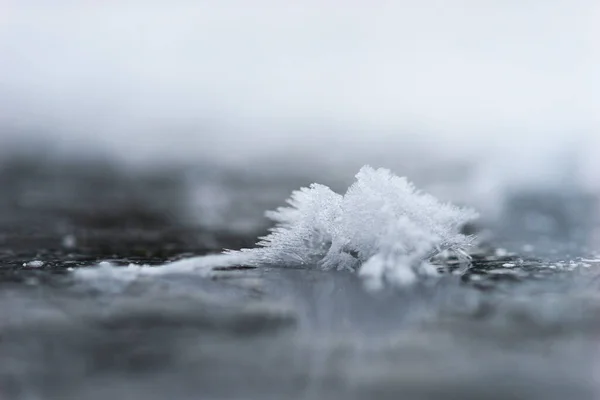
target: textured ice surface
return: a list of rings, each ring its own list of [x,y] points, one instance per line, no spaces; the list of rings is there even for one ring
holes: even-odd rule
[[[294,192],[287,206],[266,213],[276,224],[269,234],[258,243],[259,247],[230,253],[248,255],[247,264],[266,264],[316,266],[325,270],[347,270],[356,271],[377,286],[387,280],[394,283],[404,283],[412,281],[419,275],[434,272],[427,262],[434,254],[447,250],[462,256],[474,238],[460,233],[460,227],[478,216],[474,211],[442,203],[432,196],[418,191],[404,178],[396,176],[387,169],[374,169],[365,165],[356,176],[356,180],[343,195],[337,194],[326,186],[315,184]]]

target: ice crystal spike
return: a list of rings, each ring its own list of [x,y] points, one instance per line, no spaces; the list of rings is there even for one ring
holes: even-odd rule
[[[434,197],[416,190],[406,178],[396,176],[386,168],[374,169],[365,165],[356,176],[356,180],[342,196],[323,185],[315,184],[292,193],[287,206],[266,213],[267,217],[275,222],[275,226],[266,237],[261,238],[257,248],[231,252],[245,257],[247,264],[301,265],[329,269],[357,271],[375,286],[380,286],[385,281],[396,283],[405,283],[413,281],[420,275],[434,273],[434,269],[429,266],[428,260],[439,252],[446,250],[463,257],[474,238],[460,233],[460,228],[466,223],[476,218],[477,214],[471,210],[440,202]]]

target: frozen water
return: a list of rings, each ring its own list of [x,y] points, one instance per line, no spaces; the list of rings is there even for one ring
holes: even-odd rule
[[[0,245],[1,280],[0,301],[0,397],[14,399],[36,398],[77,399],[134,398],[295,399],[467,399],[494,398],[594,399],[598,398],[598,252],[590,251],[580,258],[557,251],[550,260],[538,254],[542,247],[534,240],[513,236],[519,247],[510,247],[492,237],[490,247],[479,246],[469,252],[473,257],[471,270],[460,278],[452,273],[399,289],[389,286],[376,294],[363,290],[363,280],[354,272],[320,270],[318,264],[291,268],[273,264],[247,270],[226,267],[247,263],[253,252],[181,260],[166,266],[150,266],[190,254],[206,254],[226,248],[252,247],[256,233],[238,236],[187,227],[185,219],[168,216],[188,214],[182,200],[187,195],[178,184],[164,182],[163,175],[105,169],[48,167],[38,161],[1,170]],[[372,181],[355,182],[357,210],[351,212],[346,187],[329,181],[325,170],[318,180],[334,189],[321,192],[340,208],[338,226],[335,236],[350,228],[357,230],[355,242],[371,238],[368,231],[386,231],[379,224],[378,202],[396,204],[391,183],[374,171]],[[248,203],[263,187],[244,180],[230,182],[236,201]],[[270,201],[276,203],[307,182],[269,180],[277,188]],[[421,214],[420,218],[397,236],[429,231]],[[412,268],[397,268],[395,278],[401,282],[418,279]],[[66,234],[78,238],[76,247],[68,250],[60,245]],[[327,215],[319,196],[312,195],[314,213]],[[384,264],[375,262],[355,267],[363,274]],[[21,267],[32,259],[45,262],[43,268]],[[526,243],[534,247],[526,257],[518,251]],[[107,259],[99,269],[80,268]],[[421,187],[417,174],[402,170]],[[274,206],[255,203],[260,213]],[[515,202],[512,212],[517,213],[523,202]],[[349,256],[358,257],[358,250],[348,249]],[[560,208],[549,207],[548,213],[560,212]],[[454,260],[448,260],[449,269],[454,270]],[[72,276],[86,278],[73,282]],[[393,277],[383,276],[381,284]]]
[[[293,192],[287,206],[265,213],[275,224],[269,235],[263,237],[256,248],[186,259],[156,267],[131,265],[125,269],[104,265],[94,269],[77,271],[78,277],[128,281],[142,275],[181,273],[196,273],[209,274],[213,268],[240,265],[264,265],[316,267],[323,270],[340,270],[356,271],[374,288],[380,288],[386,281],[392,284],[404,284],[413,282],[421,275],[435,275],[437,271],[427,263],[434,256],[442,252],[452,253],[462,258],[468,257],[465,251],[475,238],[460,233],[461,226],[477,217],[477,213],[472,210],[440,202],[432,196],[418,191],[406,178],[396,176],[386,168],[374,169],[365,165],[356,176],[356,180],[342,196],[326,186],[317,184]]]
[[[216,254],[190,258],[168,263],[161,266],[142,265],[138,265],[131,263],[126,266],[121,266],[115,265],[109,262],[101,262],[96,266],[92,268],[78,269],[74,271],[75,278],[98,282],[102,286],[106,286],[110,287],[113,283],[118,282],[125,284],[131,282],[140,277],[161,275],[178,274],[193,274],[206,277],[211,276],[213,268],[225,267],[245,261],[245,257],[225,254]],[[109,282],[105,285],[104,282]]]
[[[44,266],[44,262],[39,260],[34,260],[23,264],[24,267],[37,268],[42,268],[40,267]]]
[[[290,206],[268,212],[267,216],[276,223],[270,234],[260,240],[258,248],[241,250],[229,254],[246,254],[250,264],[263,264],[316,266],[325,270],[354,270],[378,286],[385,280],[397,283],[411,282],[420,274],[429,274],[435,270],[427,266],[427,261],[434,255],[446,250],[462,256],[467,255],[464,251],[474,239],[460,233],[461,226],[478,216],[474,211],[439,202],[432,196],[418,191],[404,178],[398,177],[385,168],[374,169],[365,165],[356,176],[356,182],[352,184],[344,195],[337,194],[326,186],[315,184],[294,192],[288,202]]]

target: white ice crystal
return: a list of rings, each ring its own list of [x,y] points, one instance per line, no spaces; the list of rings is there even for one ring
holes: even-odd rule
[[[472,242],[473,238],[460,233],[461,226],[478,216],[474,211],[442,203],[432,196],[418,191],[404,178],[396,176],[386,169],[374,169],[365,165],[356,176],[357,180],[342,197],[324,185],[315,184],[294,192],[288,203],[291,207],[282,207],[267,214],[276,224],[269,235],[261,239],[258,248],[236,251],[229,254],[245,255],[246,264],[304,265],[328,269],[357,271],[375,287],[379,286],[385,281],[395,284],[412,282],[420,275],[436,272],[427,262],[434,255],[445,250],[451,251],[461,256],[466,255],[464,251]]]
[[[404,178],[395,176],[387,169],[376,169],[366,166],[359,171],[356,182],[341,196],[325,186],[317,184],[293,192],[288,206],[267,212],[267,216],[276,223],[270,234],[260,241],[257,248],[229,251],[224,254],[190,258],[156,267],[131,265],[127,268],[105,265],[98,268],[81,270],[75,275],[81,278],[100,278],[127,283],[141,276],[189,273],[211,276],[214,268],[238,265],[264,265],[317,267],[326,270],[343,270],[356,271],[373,288],[379,288],[386,282],[393,285],[409,284],[422,276],[438,273],[428,262],[433,256],[443,251],[453,252],[461,257],[466,255],[465,250],[474,239],[459,232],[462,225],[478,216],[474,211],[442,203],[430,195],[419,192]]]

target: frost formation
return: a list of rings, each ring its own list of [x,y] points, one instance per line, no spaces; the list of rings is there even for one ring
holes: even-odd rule
[[[365,165],[356,176],[356,182],[352,184],[344,195],[337,194],[326,186],[317,183],[294,192],[288,201],[289,207],[281,207],[265,215],[276,223],[269,235],[263,237],[256,248],[228,252],[245,257],[246,264],[266,264],[316,266],[325,270],[345,270],[356,271],[375,287],[379,287],[386,281],[395,284],[411,283],[420,275],[437,273],[428,261],[435,255],[443,251],[450,251],[462,257],[466,256],[465,249],[472,244],[473,238],[460,233],[460,227],[478,216],[474,211],[439,202],[435,197],[416,190],[405,178],[396,176],[387,169],[374,169]]]

